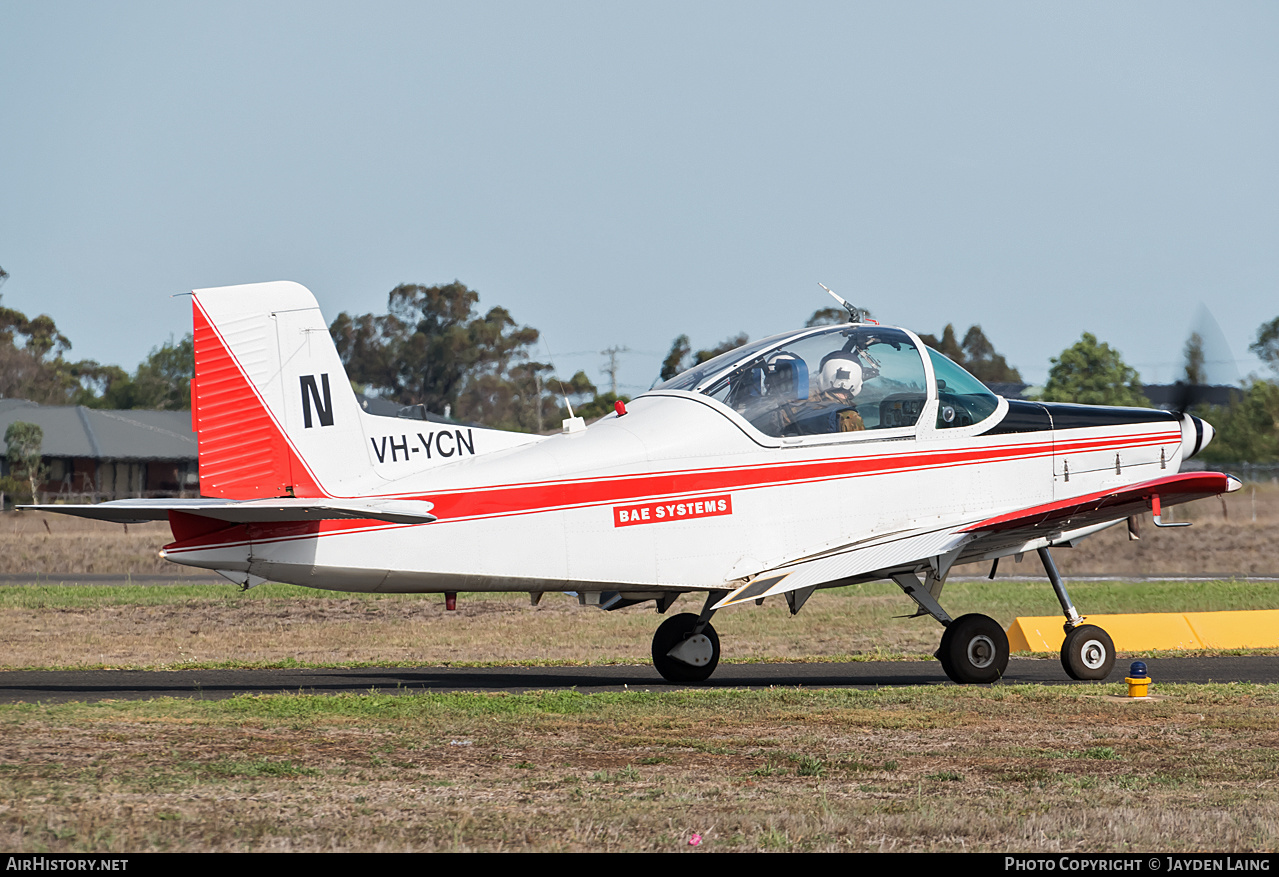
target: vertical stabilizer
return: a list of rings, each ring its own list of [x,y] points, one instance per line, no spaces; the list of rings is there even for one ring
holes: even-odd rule
[[[193,409],[199,441],[201,489],[205,495],[241,499],[287,496],[314,497],[342,494],[369,475],[358,405],[313,294],[297,283],[274,282],[195,291],[193,305],[196,369]]]
[[[314,296],[304,287],[290,281],[195,290],[193,302],[196,372],[192,393],[193,423],[198,436],[201,492],[206,496],[239,499],[282,497],[354,497],[384,492],[394,482],[469,458],[542,440],[540,436],[486,429],[451,422],[439,423],[368,415],[359,405]]]

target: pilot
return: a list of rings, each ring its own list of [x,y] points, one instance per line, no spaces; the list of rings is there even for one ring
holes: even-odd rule
[[[863,374],[861,366],[851,358],[834,357],[827,360],[822,367],[818,383],[819,401],[826,405],[844,406],[834,413],[833,431],[844,432],[865,430],[864,420],[853,406],[855,398],[861,393],[863,382]]]
[[[865,427],[864,421],[854,406],[854,400],[862,390],[863,370],[860,364],[842,351],[826,357],[809,396],[803,402],[778,408],[779,431],[771,434],[788,435],[819,435],[840,432],[863,431]]]

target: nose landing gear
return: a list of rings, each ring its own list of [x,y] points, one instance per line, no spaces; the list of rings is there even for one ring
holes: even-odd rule
[[[1094,625],[1083,624],[1068,630],[1060,655],[1063,668],[1072,679],[1083,681],[1090,680],[1101,680],[1107,678],[1113,669],[1115,662],[1115,651],[1110,637],[1103,629]]]
[[[1106,632],[1098,626],[1084,624],[1084,618],[1077,612],[1066,591],[1064,584],[1047,548],[1040,548],[1038,553],[1066,617],[1065,630],[1067,634],[1060,653],[1061,664],[1069,677],[1079,681],[1102,680],[1108,677],[1113,669],[1115,661],[1115,652],[1112,640]]]

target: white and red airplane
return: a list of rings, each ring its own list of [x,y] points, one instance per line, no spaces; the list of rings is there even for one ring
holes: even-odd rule
[[[1180,465],[1209,443],[1214,431],[1196,416],[1162,411],[1005,400],[906,330],[858,320],[779,334],[718,356],[646,392],[588,428],[576,417],[551,437],[367,414],[358,404],[314,297],[298,283],[276,282],[195,291],[193,303],[196,373],[192,388],[202,499],[124,500],[89,506],[45,505],[30,508],[119,522],[168,519],[175,539],[161,551],[167,560],[215,571],[244,586],[273,581],[341,591],[454,594],[461,591],[575,592],[581,601],[609,610],[652,600],[661,614],[683,593],[706,592],[703,610],[669,617],[656,631],[651,650],[658,673],[674,682],[698,682],[711,676],[721,652],[710,618],[721,608],[781,596],[796,614],[815,589],[890,578],[945,628],[937,655],[948,677],[960,683],[993,682],[1004,673],[1010,652],[1005,632],[987,615],[949,616],[938,601],[953,567],[1037,550],[1062,606],[1067,634],[1060,657],[1073,679],[1105,679],[1115,662],[1112,640],[1075,611],[1048,551],[1150,510],[1159,526],[1162,507],[1235,490],[1240,482],[1220,473],[1178,474]]]

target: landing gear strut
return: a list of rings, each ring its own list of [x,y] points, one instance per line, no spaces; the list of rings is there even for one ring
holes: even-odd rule
[[[920,606],[917,615],[928,614],[946,627],[936,655],[948,677],[958,684],[991,683],[1002,677],[1007,667],[1010,650],[1007,635],[996,621],[984,615],[971,614],[952,620],[938,602],[950,563],[936,563],[922,582],[916,572],[894,573],[893,580]],[[1066,635],[1060,655],[1062,665],[1068,675],[1075,680],[1102,680],[1110,675],[1116,662],[1113,641],[1104,630],[1094,625],[1087,625],[1072,603],[1047,547],[1036,550],[1063,609]]]
[[[1064,628],[1066,632],[1060,655],[1062,665],[1068,676],[1079,681],[1106,679],[1114,668],[1115,652],[1112,640],[1102,628],[1086,624],[1073,605],[1065,589],[1064,584],[1047,548],[1040,548],[1038,553],[1067,619]]]
[[[722,593],[711,591],[701,614],[683,613],[669,618],[658,627],[652,642],[652,655],[654,666],[666,681],[684,684],[702,682],[709,678],[716,668],[720,655],[719,639],[709,619],[714,614],[710,607],[722,597]]]
[[[995,620],[985,615],[971,614],[952,620],[938,602],[949,565],[945,569],[928,571],[924,582],[913,572],[897,573],[892,578],[919,606],[918,614],[928,614],[946,627],[936,655],[949,679],[959,684],[974,684],[993,683],[1003,676],[1008,664],[1010,649],[1006,633]]]

